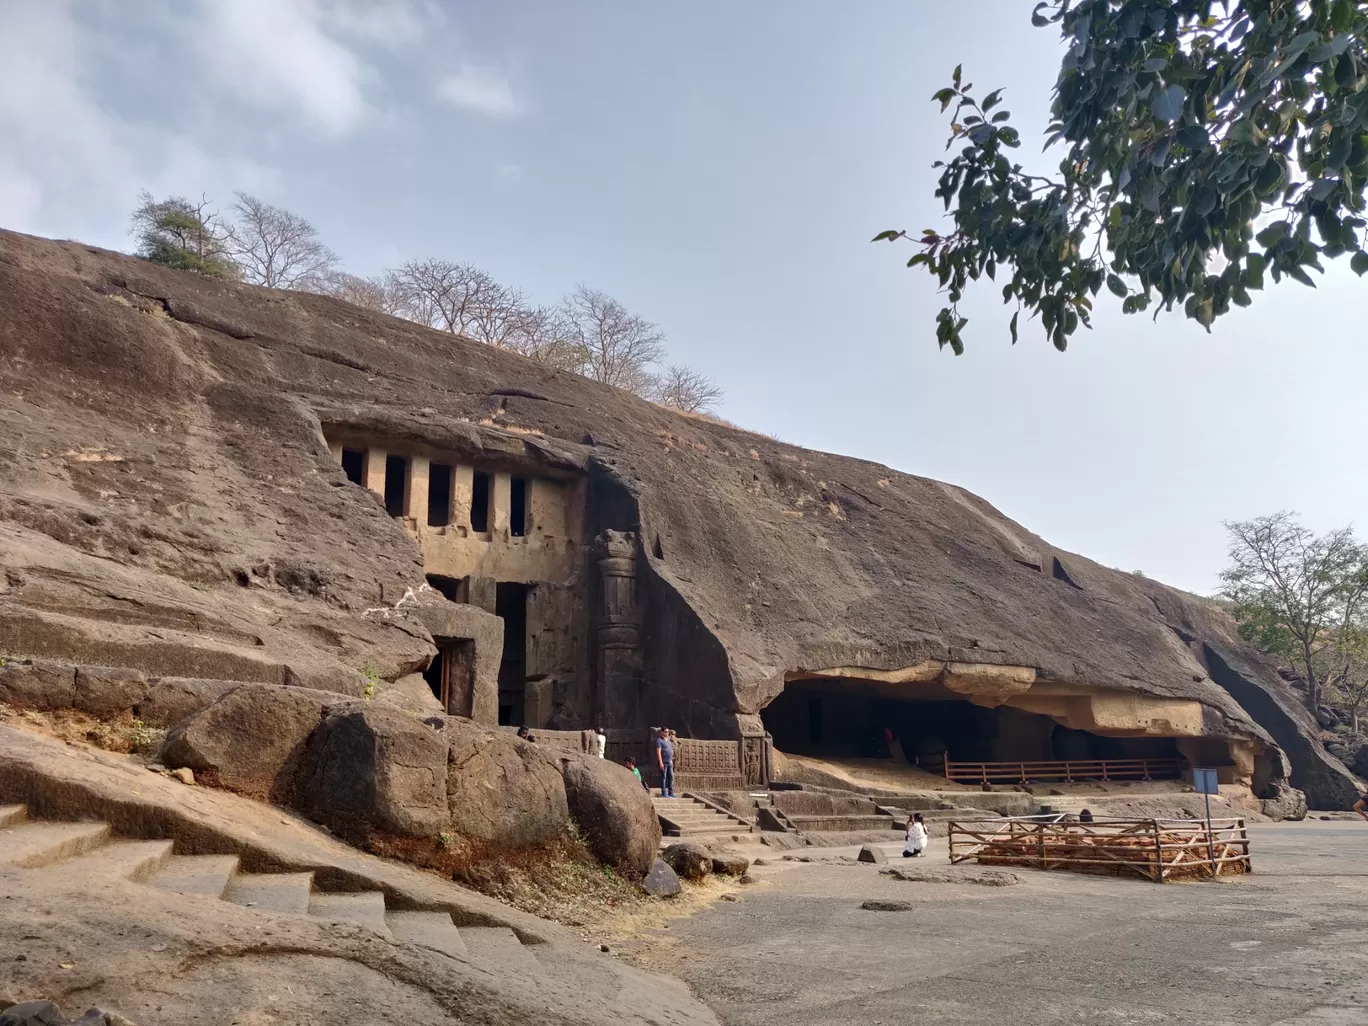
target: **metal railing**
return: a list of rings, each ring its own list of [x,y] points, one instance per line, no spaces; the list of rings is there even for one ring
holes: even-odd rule
[[[963,783],[983,783],[1002,782],[1023,783],[1030,780],[1063,780],[1069,782],[1081,779],[1119,780],[1128,779],[1179,779],[1184,775],[1185,761],[1177,758],[1029,761],[1005,762],[960,762],[945,758],[942,774],[948,779]]]

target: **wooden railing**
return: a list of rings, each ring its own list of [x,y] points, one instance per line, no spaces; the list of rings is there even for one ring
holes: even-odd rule
[[[1033,762],[958,762],[945,758],[942,774],[948,779],[963,783],[983,783],[1002,782],[1023,783],[1030,780],[1062,780],[1070,782],[1081,779],[1119,780],[1126,779],[1180,779],[1184,774],[1185,761],[1175,758],[1037,761]]]
[[[949,823],[949,846],[951,863],[972,861],[985,865],[1138,876],[1157,882],[1234,875],[1252,871],[1247,830],[1243,819],[1214,819],[1209,826],[1205,820],[1099,820],[1088,824],[1056,816],[1050,821],[1034,818]]]

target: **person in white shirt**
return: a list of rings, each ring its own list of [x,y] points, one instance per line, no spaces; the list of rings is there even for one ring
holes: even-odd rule
[[[906,834],[906,843],[902,857],[923,857],[928,839],[928,832],[924,822],[922,814],[919,812],[914,814],[913,819],[908,822]]]
[[[607,738],[604,729],[600,726],[595,728],[595,740],[597,756],[601,759],[605,758]]]

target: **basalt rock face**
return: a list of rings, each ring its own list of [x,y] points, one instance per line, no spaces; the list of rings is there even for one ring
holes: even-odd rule
[[[1261,772],[1266,788],[1286,777],[1278,746],[1292,753],[1292,784],[1307,789],[1313,806],[1339,802],[1352,783],[1342,765],[1318,749],[1296,711],[1269,712],[1278,729],[1265,722],[1260,693],[1281,709],[1287,689],[1215,609],[1163,586],[1058,550],[965,490],[863,461],[798,448],[703,419],[691,418],[495,349],[319,297],[220,283],[86,247],[0,232],[0,653],[140,669],[148,677],[285,683],[356,695],[366,686],[361,666],[391,681],[424,667],[435,651],[429,629],[393,607],[424,581],[420,551],[372,493],[349,484],[323,438],[328,425],[578,476],[589,493],[588,535],[617,529],[637,538],[644,719],[699,737],[735,737],[792,678],[823,667],[888,672],[926,664],[1015,668],[1042,680],[1200,703],[1205,734],[1250,739],[1276,757]]]

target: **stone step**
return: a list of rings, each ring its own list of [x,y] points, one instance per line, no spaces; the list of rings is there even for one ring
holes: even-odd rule
[[[0,866],[19,868],[38,867],[92,850],[107,842],[110,835],[110,828],[105,823],[78,823],[35,821],[24,821],[0,831]]]
[[[433,911],[394,911],[386,914],[385,918],[391,934],[398,942],[432,949],[454,957],[466,957],[467,947],[459,931],[448,913]]]
[[[750,832],[745,829],[734,829],[729,827],[721,828],[706,828],[683,830],[677,835],[683,838],[702,838],[729,837],[733,835],[744,837]]]
[[[532,952],[524,946],[512,929],[505,927],[461,927],[460,932],[466,946],[469,960],[478,966],[498,975],[515,975],[532,984],[545,985],[548,981],[543,967]]]
[[[173,840],[114,840],[62,863],[61,872],[70,874],[74,877],[89,879],[118,879],[142,881],[155,874],[170,857],[174,844]]]
[[[309,910],[313,875],[310,871],[305,873],[255,874],[240,873],[233,877],[223,895],[224,900],[268,912],[306,914]]]
[[[0,829],[21,823],[26,817],[26,807],[22,805],[0,805]]]
[[[384,893],[379,891],[329,893],[315,892],[311,896],[308,908],[309,914],[319,919],[357,923],[371,929],[387,938],[392,937],[386,921]]]
[[[218,898],[222,897],[237,870],[239,860],[238,856],[207,855],[203,856],[172,856],[160,870],[148,880],[151,885],[170,892],[184,894],[203,894]]]

